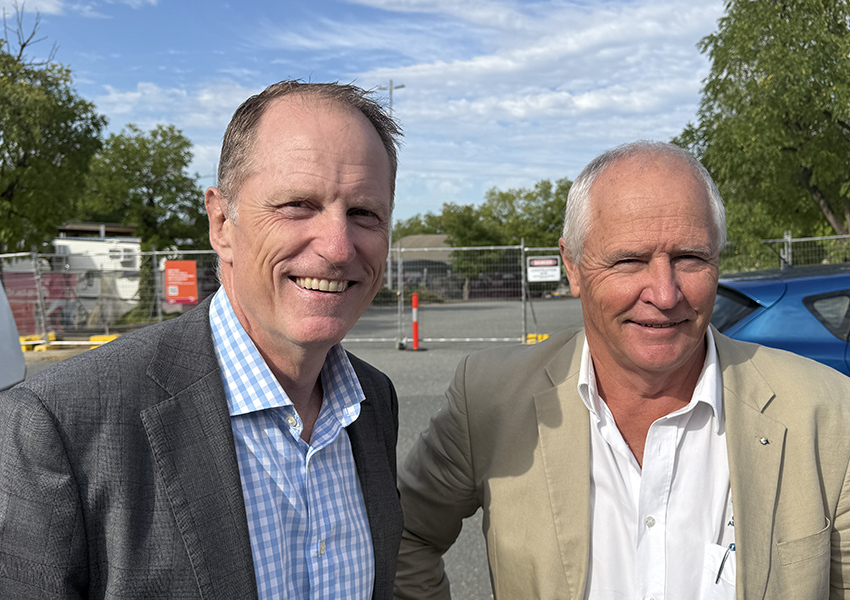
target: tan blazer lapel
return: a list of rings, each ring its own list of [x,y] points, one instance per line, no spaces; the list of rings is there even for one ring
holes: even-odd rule
[[[584,334],[574,336],[545,368],[555,387],[534,395],[543,467],[545,471],[554,526],[569,587],[569,598],[578,599],[583,598],[588,569],[590,528],[590,452],[588,411],[577,394],[577,382]],[[557,428],[551,424],[561,424]]]
[[[735,526],[738,597],[764,598],[774,542],[774,519],[780,472],[785,443],[786,427],[764,415],[763,411],[775,394],[769,385],[751,363],[745,351],[734,342],[714,331],[723,381],[723,399]]]

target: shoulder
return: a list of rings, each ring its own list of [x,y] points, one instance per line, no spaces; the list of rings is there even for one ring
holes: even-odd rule
[[[739,366],[747,362],[761,374],[770,385],[782,387],[804,387],[808,389],[824,387],[850,388],[850,378],[826,365],[790,352],[757,344],[735,340],[715,333],[719,357],[722,366]]]
[[[126,398],[130,396],[142,396],[139,391],[147,386],[154,390],[165,387],[158,377],[175,379],[175,374],[192,376],[192,372],[208,371],[212,365],[217,365],[207,313],[204,304],[182,316],[123,335],[114,341],[58,363],[21,384],[21,391],[26,390],[50,404],[81,405],[97,397]]]
[[[395,389],[389,377],[384,373],[365,361],[350,353],[346,352],[360,384],[364,394],[369,401],[381,405],[388,405],[394,412],[397,408],[397,398]]]
[[[361,381],[366,380],[383,384],[389,384],[390,380],[387,375],[369,363],[361,359],[350,352],[345,351],[358,377]]]
[[[555,334],[543,341],[532,345],[516,344],[496,347],[472,353],[460,363],[459,369],[465,369],[468,375],[479,375],[487,380],[514,379],[524,379],[534,373],[543,373],[547,366],[557,378],[566,378],[569,365],[578,354],[579,358],[584,338],[581,331],[563,331]]]
[[[727,392],[739,397],[749,404],[761,397],[767,404],[767,411],[775,414],[787,412],[798,416],[805,413],[816,414],[840,414],[850,418],[850,378],[827,366],[812,360],[786,351],[746,342],[736,341],[721,335],[715,335],[723,379],[723,385]]]
[[[471,409],[489,411],[503,406],[512,412],[521,406],[533,407],[531,400],[534,395],[559,386],[578,371],[584,337],[580,332],[563,332],[554,335],[542,342],[532,345],[514,345],[498,347],[473,353],[460,362],[449,391],[449,397],[465,399]]]

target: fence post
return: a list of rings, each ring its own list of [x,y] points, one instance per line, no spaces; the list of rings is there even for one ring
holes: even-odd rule
[[[793,260],[792,251],[793,241],[792,232],[789,230],[784,232],[784,246],[782,256],[783,261],[781,265],[780,264],[781,269],[785,269],[787,265],[788,266],[793,266]]]
[[[397,311],[397,335],[396,346],[398,350],[405,350],[405,345],[403,333],[404,292],[403,283],[403,250],[400,245],[397,251],[397,294],[398,298]]]
[[[162,304],[161,300],[162,292],[160,284],[159,264],[156,246],[152,246],[152,272],[154,280],[154,300],[157,318],[157,322],[162,322]]]
[[[31,249],[33,263],[36,292],[36,323],[37,333],[43,340],[46,345],[49,341],[46,323],[46,311],[44,293],[42,282],[40,257],[34,245]]]
[[[391,290],[392,286],[392,223],[390,223],[388,228],[389,232],[388,249],[386,265],[386,287]]]
[[[522,292],[521,298],[522,300],[522,333],[521,338],[524,344],[527,339],[527,277],[526,266],[527,262],[526,257],[526,249],[524,237],[521,240],[521,250],[520,254],[522,286],[521,288]]]

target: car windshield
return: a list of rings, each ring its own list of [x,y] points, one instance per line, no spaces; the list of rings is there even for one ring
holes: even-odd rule
[[[724,332],[753,312],[759,305],[748,297],[730,288],[720,285],[717,294],[712,315],[711,322],[720,332]]]

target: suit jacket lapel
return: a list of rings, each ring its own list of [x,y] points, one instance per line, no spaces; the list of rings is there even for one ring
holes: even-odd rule
[[[787,427],[762,414],[775,394],[738,344],[714,330],[723,381],[724,407],[737,550],[738,596],[762,598],[765,592],[774,540],[774,514]],[[543,464],[546,474],[555,527],[569,584],[570,598],[583,598],[588,568],[590,531],[590,461],[589,416],[577,392],[577,381],[584,335],[578,335],[569,341],[547,366],[546,370],[555,387],[534,395]],[[561,423],[562,427],[551,427],[545,423]],[[580,472],[586,476],[570,476]]]
[[[168,499],[194,571],[201,595],[204,599],[257,598],[257,592],[244,502],[228,409],[208,322],[208,310],[201,309],[181,319],[167,339],[163,339],[160,349],[148,369],[148,374],[171,394],[170,398],[142,412],[141,416]]]
[[[555,386],[534,395],[543,467],[545,471],[555,530],[569,586],[569,598],[579,599],[584,596],[588,568],[590,531],[590,446],[588,413],[577,392],[577,381],[584,338],[582,333],[571,338],[546,367],[546,371]],[[560,423],[560,428],[551,425]]]
[[[774,515],[785,443],[786,427],[764,415],[763,411],[774,396],[773,390],[753,366],[740,346],[726,337],[714,331],[723,381],[726,434],[735,525],[738,596],[762,598],[765,592],[774,540]]]
[[[397,418],[390,415],[377,414],[378,407],[391,405],[393,401],[383,397],[392,393],[387,385],[380,388],[355,357],[350,357],[365,395],[359,416],[347,429],[357,470],[371,533],[375,563],[375,579],[374,598],[383,598],[391,595],[402,526],[402,513],[396,485],[395,439],[387,439],[387,435],[397,430]]]

